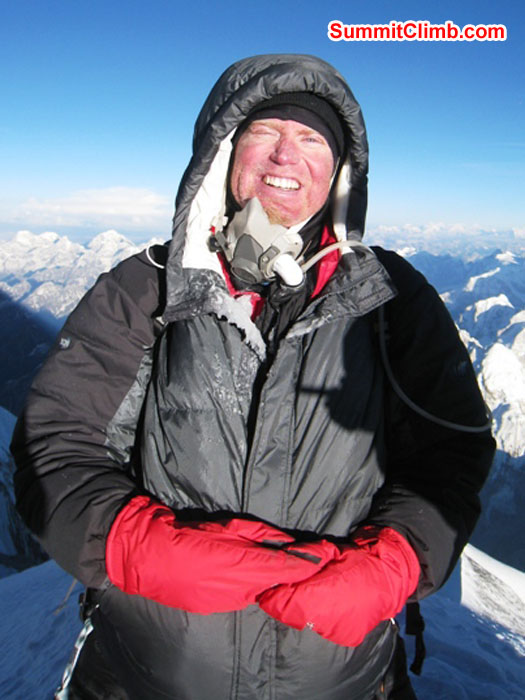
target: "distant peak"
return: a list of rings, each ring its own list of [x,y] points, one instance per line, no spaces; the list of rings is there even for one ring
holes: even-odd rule
[[[103,246],[109,245],[116,246],[114,245],[123,246],[135,246],[132,242],[114,229],[111,229],[100,233],[93,238],[89,243],[87,247],[91,249],[98,249]]]

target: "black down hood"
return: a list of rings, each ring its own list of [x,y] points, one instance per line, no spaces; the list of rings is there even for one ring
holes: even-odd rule
[[[173,235],[168,263],[166,320],[174,320],[207,311],[216,311],[229,318],[228,307],[233,301],[224,299],[226,292],[222,271],[216,255],[208,250],[207,243],[211,226],[222,227],[226,192],[226,180],[232,147],[231,140],[236,128],[258,103],[285,92],[311,92],[328,101],[338,113],[345,128],[345,151],[337,179],[332,188],[331,214],[337,238],[361,240],[364,228],[367,198],[368,147],[365,127],[360,108],[345,80],[331,65],[314,56],[289,54],[270,54],[246,58],[235,63],[222,74],[212,89],[202,108],[195,125],[193,141],[193,154],[179,187],[173,224]]]

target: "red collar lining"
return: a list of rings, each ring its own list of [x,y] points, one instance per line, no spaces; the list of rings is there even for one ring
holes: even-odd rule
[[[319,295],[330,279],[338,265],[341,255],[340,250],[334,250],[323,257],[316,265],[317,275],[316,283],[311,296],[311,300]],[[237,290],[233,285],[227,264],[222,253],[219,253],[218,257],[222,268],[227,288],[232,297],[237,298],[241,296],[248,296],[252,306],[252,320],[256,318],[262,311],[265,301],[263,297],[254,291],[246,290]],[[322,233],[321,240],[320,249],[325,247],[336,241],[335,235],[329,227],[325,226]]]

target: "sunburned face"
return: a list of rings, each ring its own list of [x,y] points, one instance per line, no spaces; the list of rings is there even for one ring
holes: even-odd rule
[[[237,203],[243,208],[252,197],[258,198],[271,221],[288,227],[301,222],[317,212],[323,205],[328,197],[334,168],[334,159],[327,141],[319,132],[299,122],[272,118],[254,121],[241,136],[236,147],[231,177],[231,189]]]

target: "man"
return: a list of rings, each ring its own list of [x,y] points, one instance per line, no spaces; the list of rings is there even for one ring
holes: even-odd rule
[[[393,618],[409,598],[421,598],[439,587],[450,573],[479,516],[478,492],[488,472],[494,447],[468,355],[435,291],[402,258],[361,244],[366,208],[367,142],[360,110],[344,79],[327,63],[311,56],[275,55],[243,59],[225,72],[210,93],[196,123],[193,155],[178,192],[172,242],[165,261],[160,248],[127,260],[97,282],[68,321],[35,383],[12,445],[19,466],[16,481],[19,510],[51,555],[90,589],[92,627],[70,686],[70,697],[217,699],[335,700],[415,697],[400,663],[401,647]]]

